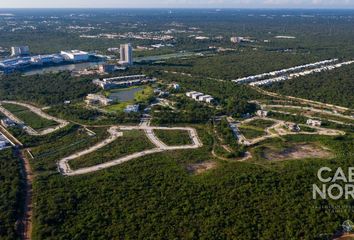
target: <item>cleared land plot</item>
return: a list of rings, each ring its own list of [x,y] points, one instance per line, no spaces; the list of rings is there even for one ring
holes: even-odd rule
[[[257,119],[255,120],[254,120],[245,124],[245,126],[249,126],[261,129],[265,129],[269,127],[270,127],[275,124],[275,122],[270,120],[262,119]]]
[[[340,121],[346,123],[354,124],[354,120],[351,120],[347,118],[339,116],[328,114],[319,112],[315,112],[308,110],[302,109],[298,109],[283,107],[267,107],[267,109],[277,111],[287,112],[289,113],[303,115],[307,115],[315,117],[327,119],[336,121]]]
[[[312,143],[300,143],[296,144],[286,145],[280,149],[270,146],[262,147],[261,154],[264,159],[271,161],[278,161],[295,159],[318,158],[329,158],[333,156],[332,152],[325,148],[319,145]]]
[[[257,119],[243,124],[239,126],[239,129],[246,139],[252,139],[260,137],[266,135],[265,129],[275,124],[275,122],[270,120],[261,119]]]
[[[245,125],[241,125],[243,126],[239,126],[239,129],[242,134],[243,134],[246,139],[252,139],[260,137],[266,135],[265,131],[261,129],[256,128],[247,126]]]
[[[47,141],[40,146],[31,148],[31,152],[34,156],[34,160],[32,163],[36,171],[37,170],[53,170],[57,168],[56,163],[57,160],[63,157],[74,153],[91,146],[105,138],[107,134],[107,130],[104,128],[91,129],[97,134],[94,136],[90,135],[86,130],[81,127],[77,126],[72,126],[66,130],[51,135],[46,137]]]
[[[58,125],[58,123],[41,117],[29,110],[28,108],[21,106],[13,104],[2,104],[4,108],[5,108],[12,113],[27,125],[31,127],[36,130],[39,130],[51,127],[57,125]]]
[[[74,169],[78,169],[86,167],[92,166],[114,160],[119,158],[133,153],[140,152],[146,150],[156,148],[149,140],[146,136],[143,131],[137,130],[133,130],[131,131],[124,131],[123,136],[118,138],[117,140],[98,150],[94,152],[71,161],[70,162],[70,166]]]
[[[170,146],[172,146],[187,145],[192,144],[189,133],[188,131],[176,130],[154,130],[154,132],[159,139],[167,145]]]
[[[190,173],[198,175],[199,174],[201,174],[209,170],[214,169],[217,165],[217,163],[212,161],[206,161],[201,163],[191,164],[187,166],[187,169]]]

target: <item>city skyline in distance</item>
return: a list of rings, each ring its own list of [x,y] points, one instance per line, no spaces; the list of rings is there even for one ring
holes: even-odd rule
[[[91,0],[64,0],[55,2],[43,0],[34,0],[23,3],[23,0],[4,0],[0,2],[0,9],[3,8],[324,8],[335,9],[339,8],[344,9],[354,9],[354,0],[277,0],[164,0],[166,1],[158,0],[152,0],[148,2],[141,0],[122,1],[106,0],[101,0],[99,4],[95,1]]]

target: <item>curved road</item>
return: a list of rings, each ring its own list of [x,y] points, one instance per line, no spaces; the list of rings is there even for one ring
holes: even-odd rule
[[[9,118],[13,120],[15,122],[22,125],[24,122],[18,118],[8,110],[1,106],[2,103],[12,104],[17,105],[28,108],[31,111],[41,117],[45,119],[57,122],[59,125],[49,128],[43,130],[39,132],[28,126],[24,128],[26,132],[30,135],[39,136],[47,135],[67,126],[69,123],[68,121],[64,120],[51,116],[44,112],[39,108],[29,104],[13,101],[0,101],[0,112],[1,112]]]
[[[198,135],[196,130],[192,128],[174,127],[176,128],[160,127],[151,127],[147,124],[143,124],[139,126],[114,126],[109,129],[110,137],[103,141],[90,148],[62,159],[58,163],[58,169],[60,173],[66,176],[73,176],[85,174],[94,172],[109,168],[114,166],[119,165],[128,161],[148,155],[161,152],[167,151],[187,149],[195,149],[203,146],[202,142],[199,140]],[[68,162],[79,157],[86,155],[99,149],[103,147],[116,140],[118,137],[123,136],[123,132],[118,132],[118,130],[126,131],[131,130],[144,130],[144,131],[149,139],[156,147],[156,148],[135,153],[101,164],[76,170],[72,170]],[[181,130],[188,131],[190,135],[191,139],[193,143],[191,145],[177,146],[168,146],[159,139],[156,136],[153,131],[154,129],[165,130]]]

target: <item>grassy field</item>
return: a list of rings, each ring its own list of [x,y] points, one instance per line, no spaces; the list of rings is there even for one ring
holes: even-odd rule
[[[239,128],[241,132],[244,136],[245,138],[249,139],[253,139],[265,135],[265,132],[263,130],[256,128],[248,126],[240,126]]]
[[[270,120],[262,119],[257,119],[255,120],[254,120],[245,124],[245,126],[249,126],[262,129],[266,129],[266,128],[270,127],[275,124],[275,122]]]
[[[349,123],[354,124],[354,120],[351,120],[347,118],[342,118],[344,117],[328,114],[327,115],[324,111],[323,113],[317,112],[313,112],[301,109],[288,108],[284,107],[276,108],[272,107],[274,108],[269,108],[270,110],[287,112],[290,113],[301,115],[305,114],[310,115],[314,117],[317,117],[331,120],[340,121],[345,123]]]
[[[149,141],[144,132],[137,130],[127,131],[123,132],[123,137],[118,138],[117,140],[110,144],[98,150],[93,153],[81,157],[74,160],[70,162],[71,168],[77,169],[82,167],[86,167],[102,163],[116,159],[133,153],[140,152],[145,150],[154,148],[154,145]]]
[[[174,130],[154,130],[154,131],[158,138],[166,144],[170,146],[185,145],[191,144],[191,141],[190,136],[188,131]]]
[[[266,134],[265,131],[266,128],[270,127],[275,124],[275,122],[270,120],[261,119],[257,119],[250,122],[248,122],[239,126],[239,128],[242,134],[248,139],[252,139],[263,136]]]
[[[91,128],[96,134],[95,136],[91,136],[81,127],[74,125],[53,134],[44,137],[41,142],[39,146],[31,148],[31,151],[34,156],[34,161],[31,163],[35,171],[56,171],[56,163],[60,158],[64,156],[68,156],[83,149],[87,148],[104,139],[108,134],[105,128]]]
[[[28,108],[21,106],[13,104],[3,104],[4,109],[5,108],[16,116],[26,124],[36,130],[40,130],[59,124],[54,121],[49,120],[45,119],[30,111]]]

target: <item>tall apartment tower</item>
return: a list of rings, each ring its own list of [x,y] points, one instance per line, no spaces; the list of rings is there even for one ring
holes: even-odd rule
[[[133,64],[132,47],[130,43],[126,44],[121,44],[120,47],[120,63],[123,64],[131,65]]]
[[[30,54],[29,47],[27,46],[18,46],[14,47],[11,47],[11,56],[21,56],[28,55]]]

